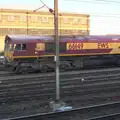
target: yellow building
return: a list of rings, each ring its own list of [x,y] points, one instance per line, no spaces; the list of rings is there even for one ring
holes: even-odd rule
[[[53,35],[54,33],[54,15],[48,12],[42,12],[44,11],[38,12],[22,10],[1,9],[0,10],[0,50],[1,52],[4,48],[4,39],[5,35],[10,34],[21,34],[38,35]],[[89,35],[89,15],[80,14],[68,13],[60,13],[59,16],[59,34],[62,35]]]

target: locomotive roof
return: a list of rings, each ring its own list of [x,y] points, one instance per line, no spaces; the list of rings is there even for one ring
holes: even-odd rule
[[[53,39],[52,36],[39,36],[25,35],[8,35],[5,37],[5,41],[8,40],[12,41],[13,43],[16,42],[34,42],[40,40],[52,40]]]
[[[54,36],[39,36],[25,35],[8,35],[5,37],[5,41],[9,40],[10,41],[13,43],[24,42],[24,43],[35,42],[41,41],[46,42],[50,42],[54,41]],[[76,40],[80,41],[79,40],[83,41],[85,40],[100,41],[98,40],[103,41],[116,40],[120,40],[120,34],[119,36],[117,35],[118,36],[112,35],[107,35],[109,36],[101,35],[93,35],[89,36],[60,36],[60,41],[66,42],[71,40],[74,41],[72,40],[78,41]]]

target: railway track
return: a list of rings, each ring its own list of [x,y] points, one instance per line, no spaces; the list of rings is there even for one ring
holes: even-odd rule
[[[81,97],[81,96],[86,98],[86,97],[90,99],[91,97],[91,96],[95,98],[100,98],[100,96],[104,96],[104,98],[107,97],[105,98],[109,98],[115,95],[113,94],[116,93],[119,95],[120,87],[119,88],[120,84],[120,83],[116,82],[116,83],[112,84],[114,83],[110,83],[104,84],[104,83],[100,85],[99,84],[91,85],[83,87],[82,88],[79,84],[79,86],[74,86],[76,87],[70,86],[66,88],[63,84],[63,87],[61,87],[61,96],[64,100],[66,97],[67,96],[68,97],[67,100],[70,100],[71,94],[75,94],[72,96],[76,97],[75,96]],[[5,92],[0,91],[1,92],[0,97],[0,101],[1,103],[17,101],[26,100],[31,99],[29,98],[35,99],[37,98],[42,99],[42,98],[47,100],[48,102],[50,98],[55,98],[55,88],[49,87],[51,88],[43,88],[37,87],[35,88],[20,88],[15,90],[15,88],[14,87],[11,91],[9,88],[9,91]]]
[[[119,94],[120,88],[120,80],[119,82],[120,74],[120,68],[114,68],[112,69],[108,69],[85,71],[76,71],[61,73],[61,85],[60,83],[61,89],[61,99],[67,103],[75,107],[82,106],[86,106],[92,103],[97,104],[100,102],[107,102],[119,100],[120,92]],[[53,99],[55,99],[55,80],[54,73],[52,73],[46,74],[46,73],[42,75],[40,74],[33,74],[28,76],[24,75],[11,76],[1,77],[0,78],[1,83],[0,84],[0,103],[2,104],[6,104],[15,102],[26,101],[37,99],[39,99],[39,105],[46,105]],[[118,98],[115,97],[118,96]]]
[[[0,62],[0,71],[5,71],[5,69],[4,64],[3,66]]]
[[[2,72],[0,69],[0,77],[11,76],[16,76],[14,73],[5,71],[3,70]]]
[[[96,117],[89,119],[86,120],[119,120],[120,118],[120,113],[116,113],[114,114],[105,115],[97,117]]]
[[[48,76],[44,77],[37,75],[39,76],[29,78],[29,76],[26,76],[22,79],[17,76],[18,77],[12,76],[14,77],[9,77],[9,80],[4,78],[4,80],[0,78],[0,103],[8,101],[15,101],[20,99],[20,100],[24,99],[23,100],[28,98],[28,99],[32,97],[36,98],[37,97],[46,95],[47,96],[54,96],[55,94],[55,81],[53,76]],[[110,89],[114,88],[115,89],[119,89],[119,85],[120,83],[119,79],[120,75],[119,73],[114,73],[110,74],[110,73],[106,75],[102,75],[99,73],[100,74],[98,77],[98,75],[83,77],[80,78],[78,74],[78,78],[75,73],[74,75],[68,77],[63,75],[61,79],[61,85],[60,83],[61,89],[61,93],[64,93],[64,95],[72,94],[73,92],[76,93],[82,93],[82,91],[84,95],[85,91],[88,92],[91,90],[91,94],[93,91]],[[14,78],[16,79],[13,79]]]
[[[120,111],[120,102],[112,102],[110,103],[97,105],[91,106],[89,106],[81,108],[74,109],[70,111],[67,111],[55,113],[54,112],[43,114],[39,114],[26,116],[14,118],[8,119],[11,120],[34,120],[32,119],[37,120],[42,120],[40,119],[47,120],[73,120],[74,117],[74,120],[113,120],[114,117],[114,120],[119,120],[120,116],[120,112],[117,111]],[[109,118],[111,119],[108,119]]]
[[[0,88],[0,102],[4,102],[6,101],[2,98],[5,98],[9,100],[7,101],[11,100],[9,98],[11,98],[14,100],[13,98],[17,97],[19,94],[20,98],[21,96],[29,93],[29,95],[31,94],[35,95],[35,93],[40,95],[41,96],[46,94],[50,96],[55,93],[55,81],[53,75],[51,79],[49,76],[49,79],[45,77],[44,79],[39,80],[39,76],[38,78],[30,78],[22,80],[20,79],[15,79],[15,81],[10,81],[10,78],[7,82],[6,80],[1,81]],[[79,76],[75,78],[73,75],[71,78],[65,78],[61,79],[61,91],[63,91],[65,95],[65,91],[71,91],[71,90],[75,92],[76,91],[77,93],[77,89],[81,89],[79,90],[85,92],[85,90],[89,90],[91,89],[91,91],[98,89],[100,85],[100,89],[105,89],[105,86],[111,89],[111,85],[112,87],[114,86],[119,86],[115,88],[119,88],[120,81],[119,80],[120,74],[116,73],[118,74],[103,75],[97,76],[92,76],[84,77],[84,81],[83,78],[79,78]],[[91,88],[92,86],[94,89]],[[71,94],[71,93],[72,92],[68,93]],[[52,93],[50,94],[47,93]],[[24,100],[24,97],[23,98]]]
[[[71,76],[77,77],[75,76],[80,77],[91,76],[95,76],[96,74],[96,76],[101,74],[103,75],[107,75],[107,74],[109,75],[114,73],[118,73],[120,72],[120,68],[118,67],[116,68],[110,68],[104,69],[106,68],[101,69],[89,70],[84,70],[80,71],[82,70],[76,71],[62,72],[60,73],[60,77],[61,79],[67,77],[67,78],[71,78]],[[9,72],[3,71],[5,72],[1,72],[0,75],[1,73],[0,80],[4,81],[2,80],[9,80],[9,82],[12,78],[13,80],[18,79],[16,80],[21,79],[34,78],[38,78],[39,77],[41,79],[46,78],[46,79],[50,78],[51,79],[50,77],[53,77],[54,79],[55,73],[41,73],[43,74],[37,73],[38,74],[34,73],[36,74],[32,73],[30,74],[26,74],[20,75],[12,74],[12,76],[10,75],[9,76]],[[10,73],[10,74],[12,73],[10,71]],[[5,74],[7,73],[8,75]],[[4,78],[3,76],[4,74]]]

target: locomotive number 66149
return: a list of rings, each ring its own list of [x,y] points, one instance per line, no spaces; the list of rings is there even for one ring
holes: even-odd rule
[[[67,50],[79,50],[83,49],[84,44],[82,43],[67,43]]]

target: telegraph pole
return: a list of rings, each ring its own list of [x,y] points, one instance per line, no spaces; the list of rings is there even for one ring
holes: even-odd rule
[[[56,100],[60,100],[60,86],[59,73],[59,63],[60,65],[59,56],[59,39],[58,26],[58,0],[54,0],[54,33],[55,35],[54,40],[55,44],[56,48],[55,46],[56,50],[55,60],[56,62]]]
[[[50,104],[54,111],[61,111],[70,110],[73,108],[70,106],[66,106],[66,104],[62,101],[60,99],[60,87],[59,72],[59,67],[60,63],[59,56],[59,40],[58,25],[58,0],[54,0],[54,31],[55,35],[54,40],[55,44],[56,48],[55,46],[56,50],[55,58],[56,64],[56,101],[54,101],[50,102]]]

